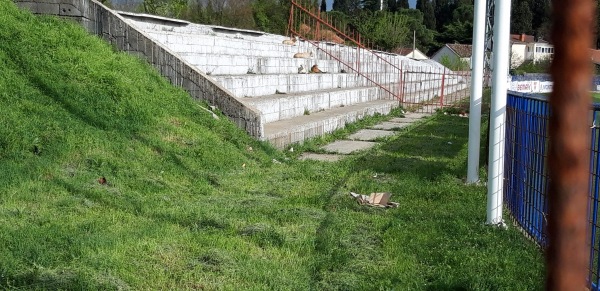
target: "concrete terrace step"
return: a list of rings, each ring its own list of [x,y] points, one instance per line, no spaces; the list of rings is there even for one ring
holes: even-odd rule
[[[383,114],[387,114],[394,108],[399,106],[399,102],[395,100],[377,100],[348,106],[340,107],[308,115],[299,116],[294,118],[279,121],[265,124],[264,130],[265,134],[264,139],[279,148],[285,148],[286,146],[329,133],[346,126],[346,124],[355,122],[367,116],[373,115],[377,113]]]
[[[210,72],[212,76],[219,75],[247,75],[249,71],[256,74],[291,74],[298,73],[298,69],[301,65],[308,70],[315,64],[323,71],[328,72],[340,72],[341,65],[338,61],[313,59],[293,58],[288,57],[284,58],[274,57],[253,57],[238,55],[223,55],[188,53],[179,53],[184,59],[203,71]]]
[[[358,74],[342,73],[308,74],[299,74],[254,75],[240,75],[212,76],[214,80],[229,90],[237,97],[247,97],[276,94],[276,92],[289,93],[294,93],[330,89],[372,86],[371,82]],[[378,73],[375,80],[385,84],[387,80],[396,80],[397,76],[393,74]]]
[[[377,113],[387,114],[401,103],[395,97],[402,91],[407,98],[418,97],[422,100],[434,98],[444,81],[447,92],[459,90],[463,87],[460,80],[447,77],[442,81],[444,67],[434,64],[412,60],[403,56],[381,52],[372,53],[355,47],[324,42],[297,41],[294,46],[281,43],[289,37],[248,30],[193,24],[188,22],[152,16],[128,13],[127,20],[191,65],[206,73],[209,78],[220,84],[259,115],[262,126],[260,138],[280,148],[332,132],[360,119]],[[326,74],[298,74],[298,68],[301,64],[308,69],[316,63]],[[313,52],[311,59],[294,59],[294,54],[299,52]],[[347,64],[367,75],[368,79],[343,65]],[[393,93],[374,86],[373,82],[383,85]],[[341,74],[341,68],[347,72]],[[380,61],[384,58],[388,63]]]
[[[332,89],[291,94],[279,94],[249,98],[245,98],[246,102],[254,106],[261,112],[265,122],[273,122],[305,115],[307,113],[311,114],[322,111],[338,107],[342,107],[364,102],[374,101],[379,99],[381,94],[379,88],[375,87],[361,87],[363,88],[341,89]]]
[[[216,54],[182,52],[177,53],[188,62],[206,72],[211,72],[211,75],[240,75],[247,74],[250,69],[252,73],[261,74],[288,74],[297,73],[300,65],[305,66],[303,67],[309,69],[316,64],[323,71],[328,73],[339,72],[343,69],[350,72],[350,69],[336,60],[319,59],[313,58],[308,59],[288,57],[262,57],[238,55],[226,54]],[[357,69],[360,65],[360,71],[368,74],[375,73],[379,73],[400,72],[388,66],[384,66],[379,64],[362,62],[361,64],[353,65]]]
[[[159,42],[169,46],[174,51],[181,53],[227,54],[232,55],[239,55],[259,57],[292,57],[295,53],[304,52],[311,50],[316,54],[316,50],[307,42],[299,42],[295,45],[286,45],[282,44],[282,40],[278,41],[273,40],[268,42],[262,42],[251,39],[206,35],[181,34],[166,32],[150,31],[146,31],[150,36]]]
[[[151,25],[133,20],[128,20],[135,24],[158,41],[169,46],[173,50],[179,53],[186,53],[227,54],[242,55],[258,57],[287,57],[299,52],[313,51],[317,59],[336,60],[305,41],[299,41],[293,46],[281,44],[288,37],[267,34],[261,32],[232,29],[228,29],[230,33],[215,33],[214,31],[217,27],[189,24],[185,26],[177,27],[155,24]],[[378,63],[372,53],[349,46],[323,42],[318,42],[320,47],[331,52],[335,57],[347,60],[352,59],[358,59],[367,64],[373,64]],[[403,64],[413,66],[419,66],[424,64],[405,57],[388,53],[377,53],[378,56],[396,65]],[[383,71],[384,67],[377,70]],[[386,66],[384,63],[379,65]]]
[[[225,35],[212,33],[213,32],[195,33],[184,31],[172,31],[160,29],[149,28],[145,28],[146,33],[162,43],[168,44],[174,51],[225,54],[233,54],[253,56],[283,57],[287,55],[311,50],[316,54],[323,54],[323,58],[328,55],[317,49],[308,41],[300,40],[294,45],[286,45],[281,43],[288,38],[280,36],[268,38],[235,34],[229,34]],[[365,62],[373,62],[376,58],[373,53],[350,46],[324,42],[317,42],[320,48],[330,52],[336,57],[346,59],[359,59]],[[402,56],[389,53],[376,53],[379,58],[385,59],[391,63],[398,63],[397,60],[402,60],[408,65],[419,65],[421,63]]]

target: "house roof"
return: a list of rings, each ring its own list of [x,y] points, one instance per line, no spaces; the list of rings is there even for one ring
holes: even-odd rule
[[[411,48],[397,48],[392,51],[392,52],[397,54],[405,56],[405,55],[409,54],[414,50]]]
[[[447,47],[451,49],[454,53],[461,58],[467,58],[471,57],[472,53],[472,45],[466,44],[446,44]]]
[[[536,42],[535,39],[536,38],[532,35],[520,34],[511,34],[510,37],[510,41],[512,42],[531,43]]]
[[[407,56],[413,52],[413,48],[397,48],[392,51],[392,52],[403,56]],[[417,48],[414,50],[417,55],[419,53],[424,55],[424,56],[426,55]]]

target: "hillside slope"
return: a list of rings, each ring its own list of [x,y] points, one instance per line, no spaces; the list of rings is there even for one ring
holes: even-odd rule
[[[231,185],[229,180],[270,167],[278,153],[266,144],[255,141],[222,116],[216,121],[203,103],[192,101],[185,92],[170,85],[144,62],[123,53],[116,53],[103,41],[87,34],[75,24],[47,17],[39,18],[18,10],[10,1],[0,0],[0,155],[0,242],[0,288],[18,288],[115,289],[128,287],[165,289],[198,281],[204,258],[209,258],[213,245],[230,234],[221,234],[213,238],[202,229],[230,229],[233,237],[239,237],[235,229],[245,227],[245,221],[238,224],[229,221],[242,216],[215,211],[215,207],[234,204],[243,185]],[[205,239],[212,242],[206,246],[197,246],[197,242]]]
[[[465,186],[460,178],[466,170],[468,123],[465,118],[439,115],[381,142],[381,146],[335,163],[294,160],[299,151],[282,153],[249,137],[221,115],[217,121],[203,103],[193,102],[185,92],[170,85],[145,63],[124,53],[117,53],[100,39],[90,36],[75,24],[18,11],[11,1],[0,0],[0,290],[448,290],[538,290],[544,278],[542,253],[515,229],[501,230],[485,226],[485,187]],[[391,192],[399,208],[385,209],[363,207],[348,197],[350,193]]]

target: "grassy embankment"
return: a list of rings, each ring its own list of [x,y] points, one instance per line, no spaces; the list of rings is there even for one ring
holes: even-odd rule
[[[380,147],[337,163],[295,161],[295,153],[279,152],[248,137],[223,117],[216,120],[182,91],[171,86],[143,61],[118,52],[73,24],[49,18],[37,18],[17,10],[10,1],[0,0],[0,203],[0,289],[208,289],[324,289],[393,289],[446,289],[513,290],[542,289],[543,266],[542,253],[513,227],[506,231],[485,226],[485,188],[462,185],[466,161],[467,119],[441,115],[384,141]],[[364,193],[389,190],[401,207],[387,210],[361,207],[348,198],[349,191]],[[98,182],[99,177],[106,177],[105,185]]]

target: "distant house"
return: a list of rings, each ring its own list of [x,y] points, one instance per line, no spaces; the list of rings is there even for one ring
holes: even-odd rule
[[[535,40],[535,37],[531,35],[521,34],[515,34],[510,36],[511,53],[510,62],[510,67],[515,68],[521,65],[524,61],[529,61],[537,62],[548,59],[551,59],[554,53],[554,49],[553,45],[543,40]],[[472,49],[472,45],[468,44],[447,44],[436,52],[431,58],[436,61],[441,63],[445,57],[450,64],[456,64],[458,59],[467,62],[470,67],[471,61]]]
[[[545,41],[538,41],[537,42],[528,44],[527,48],[528,60],[532,60],[536,62],[553,58],[554,50],[553,45]]]
[[[417,48],[414,50],[411,48],[398,48],[393,51],[393,52],[400,55],[408,57],[412,59],[419,60],[424,60],[429,59],[426,55]]]
[[[468,44],[447,44],[437,51],[431,58],[439,63],[448,62],[451,64],[456,64],[459,62],[457,61],[466,62],[470,68],[471,63],[472,49],[472,45]]]
[[[553,45],[543,40],[535,40],[535,37],[531,35],[521,34],[511,35],[511,68],[515,68],[522,64],[523,62],[528,61],[538,62],[544,60],[552,58],[554,51]]]
[[[510,61],[511,59],[510,67],[515,68],[521,65],[527,58],[527,47],[529,43],[535,42],[534,36],[523,34],[511,34],[510,37],[511,48],[511,52]]]

